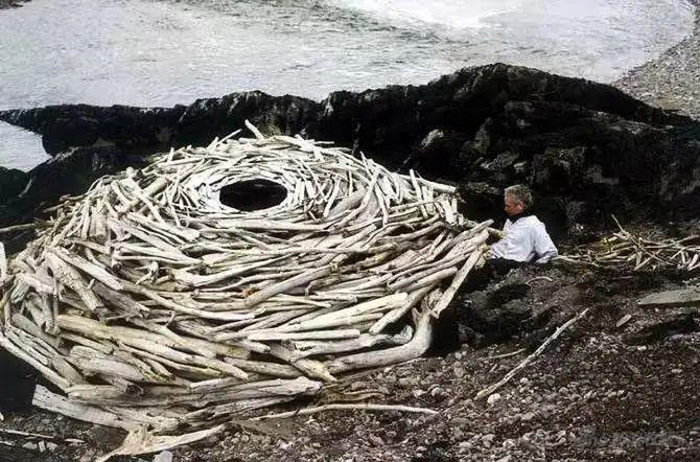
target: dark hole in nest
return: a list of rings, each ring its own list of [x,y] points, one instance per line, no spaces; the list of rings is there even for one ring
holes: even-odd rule
[[[223,187],[220,192],[220,201],[225,205],[243,211],[249,211],[260,210],[272,207],[281,203],[287,197],[287,190],[281,185],[275,182],[264,179],[252,179],[231,184]]]

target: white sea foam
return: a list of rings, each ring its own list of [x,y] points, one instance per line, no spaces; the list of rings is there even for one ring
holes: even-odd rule
[[[501,14],[514,11],[521,7],[526,0],[464,0],[460,1],[450,0],[330,0],[331,4],[340,7],[358,10],[384,20],[395,22],[399,25],[408,24],[418,25],[427,24],[436,27],[444,27],[448,29],[478,28],[484,25],[483,19]]]

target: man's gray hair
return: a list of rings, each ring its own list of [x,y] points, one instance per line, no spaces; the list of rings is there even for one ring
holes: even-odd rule
[[[507,187],[504,192],[504,196],[510,196],[515,201],[521,201],[525,210],[531,208],[534,203],[532,194],[531,189],[524,185],[512,185],[514,186]]]

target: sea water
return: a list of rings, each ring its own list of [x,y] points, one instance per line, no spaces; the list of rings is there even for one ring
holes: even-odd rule
[[[194,99],[256,89],[275,95],[292,94],[320,100],[335,90],[361,90],[393,84],[418,84],[467,66],[498,62],[530,66],[561,74],[609,82],[664,51],[690,33],[694,14],[686,0],[237,0],[33,0],[21,8],[0,11],[0,110],[70,103],[166,106],[191,103]],[[27,169],[47,159],[38,137],[0,122],[0,166]]]

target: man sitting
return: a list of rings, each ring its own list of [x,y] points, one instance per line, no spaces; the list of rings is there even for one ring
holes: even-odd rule
[[[533,262],[537,264],[545,264],[558,255],[558,251],[547,232],[543,223],[535,216],[529,212],[533,204],[532,193],[528,187],[521,185],[515,185],[505,189],[504,198],[505,205],[504,209],[508,217],[503,229],[505,236],[499,241],[492,245],[489,254],[489,265],[496,273],[501,274],[514,267],[527,263]]]

